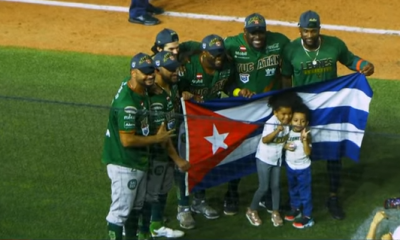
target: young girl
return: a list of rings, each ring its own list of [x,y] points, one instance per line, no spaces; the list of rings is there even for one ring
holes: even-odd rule
[[[268,103],[271,107],[273,111],[273,115],[266,123],[256,153],[256,162],[259,181],[259,186],[253,197],[251,204],[247,211],[246,216],[252,225],[257,226],[261,225],[262,221],[259,217],[257,211],[260,201],[267,192],[271,186],[273,211],[271,216],[271,220],[274,226],[281,226],[283,222],[278,210],[279,210],[280,192],[279,185],[280,175],[280,168],[282,160],[282,153],[283,147],[286,142],[289,135],[289,126],[292,116],[292,108],[295,104],[300,103],[301,99],[294,92],[287,92],[282,94],[270,97]]]
[[[288,141],[285,146],[286,152],[286,165],[289,190],[290,202],[292,209],[290,213],[285,216],[285,220],[290,221],[294,221],[293,226],[300,229],[310,227],[314,225],[314,221],[311,217],[312,208],[311,185],[311,161],[309,157],[311,153],[311,137],[306,129],[309,122],[309,108],[303,104],[293,108],[293,114],[291,123],[292,127],[291,132],[290,130]],[[303,217],[295,221],[296,218],[301,216],[300,207],[304,208],[302,212]]]

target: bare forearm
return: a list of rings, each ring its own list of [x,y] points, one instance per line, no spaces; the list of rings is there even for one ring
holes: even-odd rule
[[[266,144],[266,143],[270,143],[279,133],[280,131],[277,129],[275,130],[271,133],[263,137],[262,138],[262,142]]]
[[[169,140],[166,147],[167,149],[168,156],[176,163],[180,160],[181,160],[181,159],[177,152],[175,147],[173,146],[172,141],[170,138]]]
[[[378,224],[374,222],[372,222],[369,229],[368,233],[366,237],[367,240],[372,240],[376,239],[375,237]]]
[[[308,141],[303,141],[303,148],[305,155],[309,156],[311,153],[312,149],[310,145],[310,142]]]
[[[128,134],[123,134],[125,135],[121,135],[120,138],[121,142],[124,147],[142,147],[157,143],[159,143],[159,139],[158,138],[156,135],[150,136],[139,136],[132,134],[129,136],[123,136]]]

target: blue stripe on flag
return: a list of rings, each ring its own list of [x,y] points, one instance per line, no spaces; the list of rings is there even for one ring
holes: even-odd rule
[[[359,129],[365,130],[368,116],[368,112],[367,112],[349,107],[336,107],[332,108],[316,109],[311,112],[311,117],[310,126],[314,126],[330,124],[337,123],[350,123]]]

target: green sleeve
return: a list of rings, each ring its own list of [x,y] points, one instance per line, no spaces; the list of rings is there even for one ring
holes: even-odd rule
[[[135,107],[131,106],[124,106],[126,107],[118,108],[116,110],[116,114],[118,125],[118,130],[121,131],[125,131],[130,132],[135,130],[135,119],[137,111],[137,110]]]
[[[351,69],[353,62],[355,58],[354,54],[350,51],[348,49],[346,45],[342,40],[338,39],[338,44],[339,54],[338,61],[342,64],[346,66]]]
[[[192,41],[187,41],[179,44],[179,51],[182,53],[198,51],[202,50],[201,49],[201,44],[200,42]]]
[[[282,55],[281,69],[282,75],[288,77],[293,75],[294,71],[293,67],[291,63],[291,55],[290,44],[287,44],[283,50]]]

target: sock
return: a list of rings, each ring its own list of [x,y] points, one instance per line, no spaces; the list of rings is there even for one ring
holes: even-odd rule
[[[127,240],[131,240],[136,239],[137,229],[138,231],[139,218],[141,213],[140,210],[132,210],[129,215],[127,220],[125,223],[125,239]]]
[[[110,223],[108,223],[108,235],[110,240],[122,240],[122,236],[123,228],[124,227],[120,226]]]
[[[140,228],[140,232],[145,233],[149,233],[150,230],[149,225],[150,227],[150,223],[152,212],[152,203],[146,202],[145,202],[141,211],[142,213],[142,225]]]

